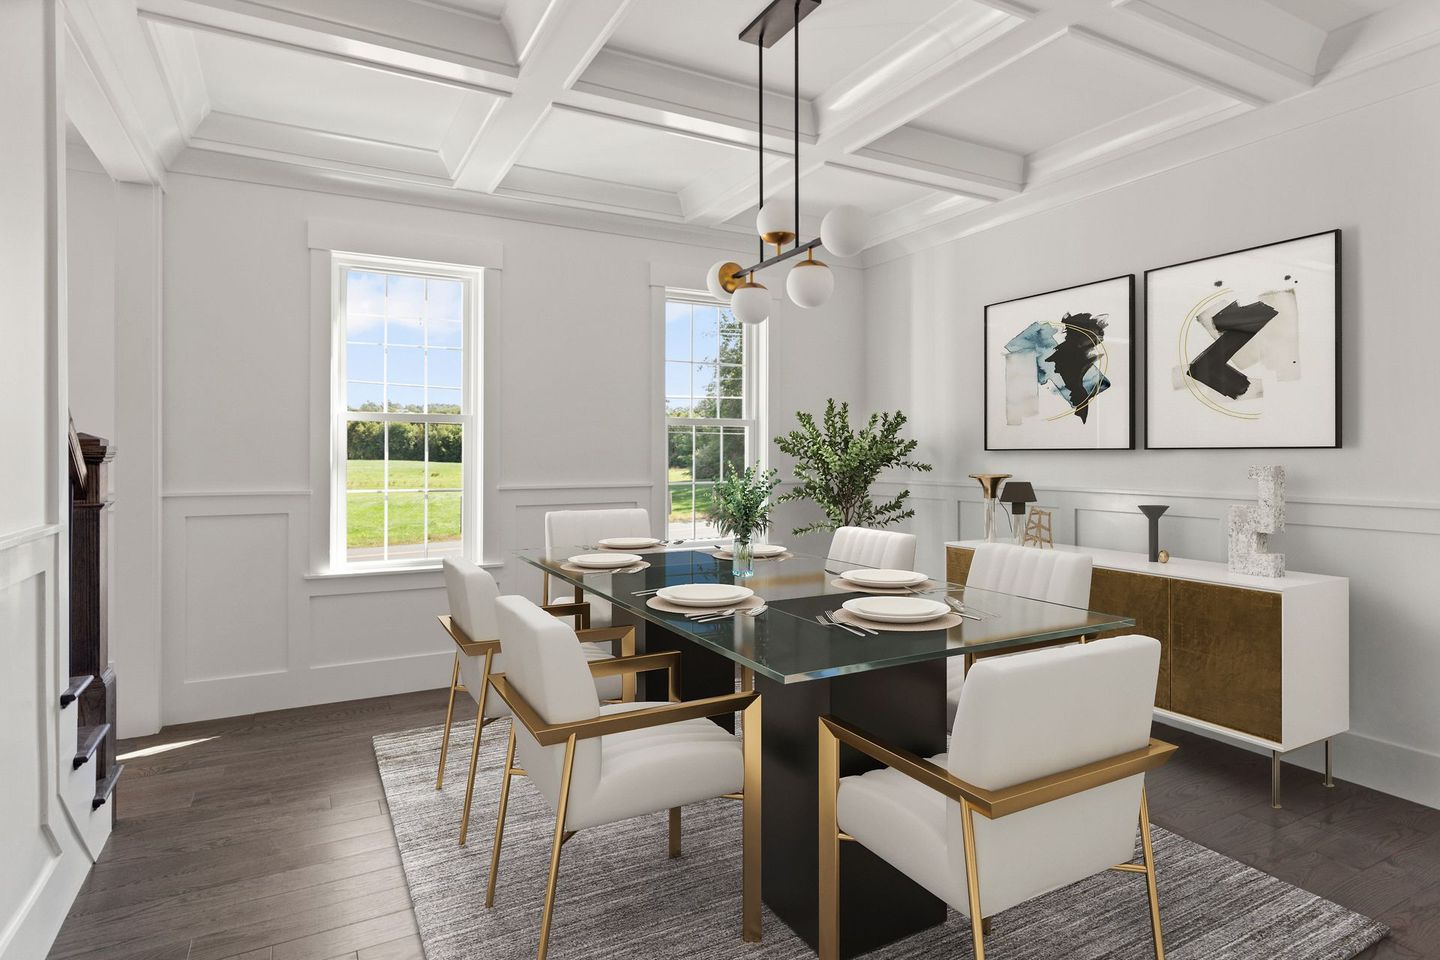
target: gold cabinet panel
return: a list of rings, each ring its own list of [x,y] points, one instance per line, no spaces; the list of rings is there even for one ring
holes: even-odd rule
[[[1171,581],[1165,577],[1096,567],[1093,571],[1089,606],[1092,610],[1129,617],[1137,621],[1135,626],[1105,633],[1101,637],[1136,633],[1156,638],[1161,644],[1161,658],[1154,706],[1171,710],[1171,648],[1170,627]]]
[[[971,548],[947,547],[947,563],[946,578],[947,582],[962,585],[966,583],[974,552]]]
[[[1274,741],[1281,741],[1282,635],[1281,595],[1275,593],[1188,581],[1171,581],[1171,709],[1181,714]]]

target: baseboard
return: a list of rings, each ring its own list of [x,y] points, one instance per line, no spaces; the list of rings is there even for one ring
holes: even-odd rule
[[[33,960],[47,956],[87,876],[92,863],[79,847],[68,847],[52,861],[53,867],[46,878],[36,887],[30,900],[23,908],[15,925],[10,930],[0,930],[0,960]]]

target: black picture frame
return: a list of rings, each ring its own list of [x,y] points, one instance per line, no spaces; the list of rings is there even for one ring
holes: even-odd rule
[[[982,380],[984,449],[988,451],[1007,452],[1041,451],[1047,452],[1100,451],[1135,450],[1137,441],[1136,430],[1136,385],[1138,381],[1136,338],[1136,274],[1129,273],[1067,286],[987,304],[983,311],[983,331]],[[1125,328],[1129,346],[1127,353],[1130,378],[1126,419],[1127,445],[1056,447],[1034,446],[1003,446],[992,443],[990,408],[991,310],[1030,300],[1104,284],[1110,284],[1122,280],[1127,281],[1126,309],[1127,313]]]
[[[1162,450],[1260,450],[1283,449],[1339,449],[1343,447],[1343,309],[1342,228],[1334,228],[1202,257],[1194,258],[1145,270],[1145,375],[1144,379],[1145,409],[1145,449]],[[1294,444],[1158,445],[1153,442],[1155,420],[1151,402],[1153,383],[1152,356],[1156,346],[1154,335],[1154,314],[1152,309],[1153,275],[1169,270],[1327,236],[1332,238],[1334,335],[1332,344],[1334,369],[1333,441],[1328,444]]]

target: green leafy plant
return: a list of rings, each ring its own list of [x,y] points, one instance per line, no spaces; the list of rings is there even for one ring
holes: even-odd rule
[[[930,472],[932,465],[909,459],[918,441],[899,437],[907,418],[902,412],[872,414],[864,427],[856,433],[850,423],[848,402],[837,405],[832,398],[827,403],[822,426],[816,424],[813,414],[797,412],[800,428],[774,440],[780,450],[794,458],[797,488],[778,497],[776,503],[804,500],[814,501],[826,514],[826,520],[792,530],[794,535],[836,529],[842,526],[883,527],[913,516],[915,510],[904,507],[911,491],[903,490],[890,500],[878,504],[870,497],[870,488],[883,470],[901,468]]]
[[[740,540],[748,540],[758,533],[763,533],[770,525],[771,495],[779,482],[778,471],[773,469],[761,470],[758,463],[739,471],[734,471],[714,485],[712,505],[708,515],[722,534]]]

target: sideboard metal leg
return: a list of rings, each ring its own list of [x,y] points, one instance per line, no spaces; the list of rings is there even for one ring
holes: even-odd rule
[[[1325,773],[1324,786],[1327,788],[1335,788],[1332,772],[1332,742],[1331,738],[1326,738],[1324,742],[1324,757]]]
[[[1281,809],[1281,755],[1279,751],[1272,751],[1271,764],[1271,805],[1273,809]]]

